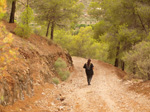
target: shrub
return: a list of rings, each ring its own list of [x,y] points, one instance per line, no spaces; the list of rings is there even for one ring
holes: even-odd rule
[[[30,25],[34,19],[34,16],[33,11],[28,5],[25,10],[21,13],[20,19],[21,19],[19,23],[19,24],[15,30],[15,33],[20,36],[26,38],[30,37],[30,35],[32,32]]]
[[[67,80],[70,75],[70,72],[68,71],[64,71],[63,74],[64,74],[62,78],[61,77],[62,81],[63,81]]]
[[[65,61],[64,61],[60,58],[58,58],[55,63],[54,66],[57,73],[62,81],[63,81],[67,80],[70,75],[70,73],[67,69],[67,65]]]
[[[133,77],[145,79],[147,80],[148,78],[150,81],[150,62],[149,64],[150,60],[150,42],[146,42],[144,41],[134,46],[131,51],[130,51],[126,53],[124,58],[123,58],[124,60],[127,64],[127,70],[133,74],[135,76]]]
[[[30,36],[32,32],[31,28],[27,25],[25,25],[21,24],[17,26],[15,30],[16,35],[26,38],[30,37]]]
[[[66,62],[64,61],[60,58],[58,58],[55,63],[54,66],[56,69],[65,69],[67,66]]]
[[[58,78],[54,78],[52,79],[53,83],[54,83],[58,85],[59,83],[59,79]]]

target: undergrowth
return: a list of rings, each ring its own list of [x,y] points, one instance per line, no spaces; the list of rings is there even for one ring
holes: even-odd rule
[[[63,60],[61,59],[63,58],[59,58],[55,61],[54,66],[56,71],[62,81],[63,81],[67,80],[70,75],[70,73],[67,69],[67,65],[65,61]]]
[[[55,78],[52,79],[53,83],[55,83],[57,86],[59,83],[59,79],[55,77]]]

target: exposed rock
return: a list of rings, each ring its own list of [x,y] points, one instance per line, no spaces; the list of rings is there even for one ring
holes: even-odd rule
[[[61,97],[60,100],[60,101],[64,101],[65,99],[65,97]]]

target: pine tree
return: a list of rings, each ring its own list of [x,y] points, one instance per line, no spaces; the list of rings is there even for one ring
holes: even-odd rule
[[[77,18],[78,18],[81,13],[82,7],[83,5],[77,3],[77,0],[54,0],[48,1],[50,0],[44,0],[40,1],[40,2],[39,4],[39,0],[35,0],[35,2],[36,8],[35,8],[38,15],[37,18],[39,18],[39,21],[46,22],[47,24],[47,29],[46,36],[50,35],[49,34],[49,30],[51,27],[51,38],[53,41],[54,31],[54,30],[56,26],[61,27],[69,26],[72,22],[73,21]]]
[[[24,9],[24,13],[23,11],[21,15],[21,20],[16,29],[15,28],[15,33],[18,35],[23,37],[26,38],[30,37],[30,35],[32,32],[32,30],[30,26],[30,23],[34,20],[33,11],[30,7],[31,6],[27,5],[25,11]]]

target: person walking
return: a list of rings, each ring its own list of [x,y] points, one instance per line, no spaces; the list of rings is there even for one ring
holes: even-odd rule
[[[83,67],[85,70],[87,78],[88,85],[92,85],[90,83],[92,79],[94,72],[93,71],[94,67],[92,63],[91,64],[91,59],[88,59],[87,63],[85,63]]]

